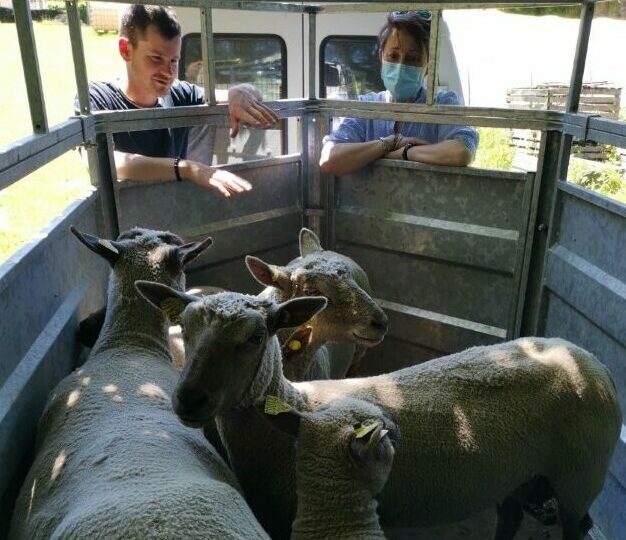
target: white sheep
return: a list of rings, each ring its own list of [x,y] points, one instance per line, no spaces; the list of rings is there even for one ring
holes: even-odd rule
[[[279,414],[266,416],[275,426],[297,439],[296,461],[297,511],[292,528],[291,540],[372,540],[385,538],[378,518],[376,497],[384,487],[392,468],[396,445],[400,434],[394,423],[377,407],[361,400],[344,399],[319,408],[312,413],[303,413],[292,409]]]
[[[525,338],[497,345],[474,348],[388,374],[368,378],[290,383],[283,375],[280,348],[274,335],[278,328],[298,326],[324,308],[325,299],[315,297],[295,299],[279,305],[265,299],[233,293],[223,293],[199,299],[157,284],[143,284],[139,289],[155,306],[175,298],[186,337],[187,362],[172,400],[175,412],[186,425],[199,426],[215,417],[232,466],[256,515],[273,538],[287,538],[295,511],[294,446],[288,438],[265,433],[257,426],[262,419],[248,408],[274,395],[296,409],[307,411],[340,398],[353,397],[372,402],[397,419],[402,436],[391,477],[380,496],[380,513],[382,526],[422,526],[459,520],[492,505],[499,505],[497,540],[513,538],[521,520],[521,505],[525,497],[536,499],[534,485],[547,483],[558,500],[565,540],[581,540],[590,522],[587,512],[602,486],[621,427],[622,416],[613,382],[606,368],[587,351],[560,339]]]
[[[49,398],[37,434],[36,455],[17,500],[9,538],[26,540],[56,538],[160,538],[235,539],[268,538],[242,497],[235,477],[198,431],[183,427],[171,410],[170,397],[179,375],[172,365],[167,346],[166,324],[161,313],[150,308],[136,291],[132,283],[139,278],[149,278],[184,289],[183,266],[211,244],[211,238],[199,243],[185,244],[174,234],[134,228],[112,242],[73,231],[86,246],[109,261],[112,266],[108,294],[108,306],[104,326],[86,364],[60,382]]]
[[[372,298],[368,277],[362,268],[351,258],[330,250],[324,250],[318,237],[313,231],[302,227],[299,237],[300,256],[284,266],[271,265],[253,256],[246,257],[246,263],[253,276],[267,288],[258,295],[280,303],[292,298],[314,295],[325,296],[328,300],[327,308],[307,324],[312,328],[310,340],[316,352],[312,359],[309,370],[296,380],[306,380],[343,378],[356,369],[367,348],[375,346],[381,342],[387,331],[387,316]],[[284,343],[286,335],[279,334],[280,341]]]

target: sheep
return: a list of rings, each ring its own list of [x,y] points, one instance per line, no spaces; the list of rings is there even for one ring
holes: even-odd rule
[[[308,324],[312,327],[311,341],[317,352],[311,362],[309,371],[302,374],[302,380],[343,378],[355,370],[366,349],[379,344],[386,334],[388,320],[386,315],[371,297],[371,289],[366,273],[357,263],[347,256],[322,248],[320,240],[314,232],[306,228],[302,228],[299,235],[300,256],[283,267],[269,264],[256,257],[246,256],[246,265],[257,281],[267,288],[259,295],[279,303],[291,298],[309,295],[325,295],[329,301],[327,308]],[[285,336],[279,333],[280,342],[284,342]]]
[[[371,297],[371,291],[367,275],[352,259],[333,251],[323,250],[319,239],[312,230],[302,228],[299,235],[300,256],[284,267],[271,265],[255,257],[246,257],[246,264],[257,281],[267,288],[260,294],[279,302],[320,291],[332,301],[327,310],[310,323],[315,354],[311,359],[310,368],[305,372],[298,371],[303,380],[342,378],[355,369],[367,348],[377,345],[384,337],[387,327],[387,316]],[[79,332],[79,340],[88,346],[97,337],[104,315],[104,309],[83,320]],[[184,350],[179,328],[175,326],[170,329],[170,348],[174,363],[178,368],[182,368]],[[209,294],[223,290],[215,287],[200,287],[201,294]],[[279,336],[283,342],[285,336]],[[188,291],[191,295],[197,292]]]
[[[38,428],[35,458],[17,500],[10,531],[11,539],[82,538],[173,538],[183,534],[186,538],[233,539],[268,539],[241,495],[235,476],[198,432],[182,426],[171,409],[170,398],[179,374],[172,365],[167,346],[166,326],[162,314],[154,310],[136,293],[133,284],[138,278],[148,278],[184,289],[183,267],[212,243],[210,238],[198,243],[185,244],[174,234],[136,228],[120,235],[116,241],[105,240],[71,229],[80,241],[111,264],[106,317],[102,331],[86,363],[59,383],[49,398]]]
[[[297,439],[296,461],[297,511],[292,528],[291,540],[323,540],[327,539],[372,540],[385,538],[376,511],[377,503],[375,498],[385,485],[391,471],[395,449],[400,434],[393,421],[384,414],[381,409],[366,402],[354,399],[343,399],[321,407],[311,413],[302,413],[293,409],[267,417],[275,426]]]
[[[497,345],[477,347],[387,374],[367,378],[290,383],[283,375],[279,343],[274,335],[279,328],[299,326],[325,306],[323,297],[300,298],[278,305],[268,299],[225,292],[200,299],[157,284],[138,283],[139,290],[155,305],[175,299],[182,325],[186,330],[186,365],[172,398],[173,409],[185,425],[199,426],[215,418],[231,462],[253,511],[273,538],[287,538],[295,509],[294,445],[286,437],[260,434],[257,415],[245,409],[273,395],[298,410],[308,411],[339,398],[352,397],[371,402],[396,418],[403,436],[389,480],[380,496],[380,513],[382,526],[422,526],[459,520],[492,505],[498,505],[497,540],[512,539],[521,521],[524,498],[536,499],[535,484],[548,484],[558,500],[564,540],[581,540],[590,521],[586,512],[601,488],[621,427],[621,411],[610,372],[588,352],[561,339],[525,338]]]

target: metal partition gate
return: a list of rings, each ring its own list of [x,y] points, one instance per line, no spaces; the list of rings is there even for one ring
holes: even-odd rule
[[[191,183],[162,183],[147,185],[126,182],[116,184],[116,199],[120,231],[138,224],[142,226],[174,231],[188,241],[211,235],[214,240],[213,246],[199,257],[188,271],[188,283],[218,286],[233,290],[258,293],[260,286],[247,272],[244,262],[244,255],[256,254],[270,261],[284,263],[297,256],[298,234],[302,224],[302,185],[300,156],[296,155],[248,162],[224,167],[250,181],[254,187],[251,192],[226,199],[212,191],[200,189]]]
[[[439,167],[393,161],[381,161],[369,170],[337,179],[333,188],[334,244],[338,250],[353,257],[368,273],[373,291],[390,316],[390,331],[382,344],[370,351],[363,365],[364,374],[388,371],[480,344],[496,343],[517,334],[519,318],[519,292],[526,279],[528,252],[526,248],[527,230],[535,181],[535,173],[521,173],[465,168]]]

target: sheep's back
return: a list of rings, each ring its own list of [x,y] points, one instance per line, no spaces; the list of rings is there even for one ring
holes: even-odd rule
[[[220,516],[212,510],[221,504],[244,523],[255,523],[241,496],[234,476],[203,438],[201,432],[184,427],[175,416],[170,406],[170,395],[179,376],[166,358],[109,352],[91,357],[82,368],[65,378],[53,392],[41,420],[38,441],[38,453],[19,495],[13,520],[12,536],[16,538],[90,537],[89,530],[96,522],[111,537],[172,537],[186,528],[206,531],[215,522],[217,527],[231,519],[232,515]],[[258,525],[246,531],[252,538],[261,534]],[[134,526],[143,522],[145,526],[135,531]],[[208,496],[217,502],[207,505]]]
[[[381,496],[381,520],[396,525],[413,522],[428,524],[459,519],[498,501],[535,474],[550,476],[569,474],[587,465],[570,456],[595,456],[597,475],[605,473],[621,424],[621,415],[613,383],[606,369],[589,353],[565,341],[553,339],[526,338],[494,346],[474,348],[392,373],[368,378],[295,384],[307,397],[311,408],[348,395],[373,402],[391,413],[399,423],[401,438],[390,479]],[[415,497],[406,498],[406,486],[414,486]]]

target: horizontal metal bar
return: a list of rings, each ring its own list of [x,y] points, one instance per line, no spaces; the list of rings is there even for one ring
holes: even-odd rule
[[[182,228],[178,233],[183,237],[187,239],[201,236],[231,229],[274,219],[278,219],[290,215],[301,215],[301,209],[295,205],[289,207],[272,209],[225,220],[208,223],[199,227],[187,228]]]
[[[413,104],[387,103],[352,101],[326,100],[320,100],[319,110],[323,114],[334,116],[346,116],[371,119],[384,119],[446,124],[462,124],[467,125],[520,128],[544,130],[560,130],[562,113],[555,111],[539,111],[497,108],[482,108],[451,106],[432,106]]]
[[[475,267],[512,275],[515,268],[515,257],[518,231],[451,221],[382,210],[345,206],[339,206],[335,209],[336,237],[350,238],[350,241],[377,248]]]
[[[376,302],[384,309],[415,318],[436,322],[452,327],[486,335],[502,339],[506,339],[506,331],[505,329],[451,316],[397,303],[379,298],[376,298]]]
[[[359,12],[382,12],[400,9],[417,9],[421,8],[434,9],[473,9],[503,7],[536,7],[547,6],[580,5],[583,0],[529,0],[525,1],[515,0],[483,0],[479,2],[448,2],[440,0],[422,0],[418,2],[390,2],[386,0],[370,0],[366,2],[347,2],[343,0],[336,2],[332,0],[323,3],[313,2],[306,3],[296,2],[261,1],[245,0],[150,0],[143,3],[179,7],[212,8],[222,9],[306,13],[336,13]],[[127,0],[109,0],[116,3],[127,3]]]
[[[389,159],[381,158],[375,162],[377,166],[407,169],[413,169],[422,172],[429,172],[459,174],[459,167],[455,167],[439,165],[432,165],[418,162],[408,161],[397,159]],[[470,166],[462,168],[463,176],[473,176],[481,178],[485,178],[485,170],[489,171],[488,175],[489,179],[499,178],[509,180],[513,180],[521,182],[525,182],[528,178],[526,172],[520,172],[479,168]]]
[[[541,7],[575,5],[580,5],[582,1],[545,0],[522,2],[518,0],[484,0],[480,2],[447,2],[439,0],[422,0],[418,2],[395,2],[371,0],[366,3],[362,2],[349,3],[343,2],[332,5],[313,3],[305,7],[309,9],[316,9],[323,14],[362,12],[383,12],[406,9],[414,10],[419,9],[468,9],[526,7]]]
[[[94,113],[96,133],[110,133],[204,125],[214,125],[220,127],[227,127],[229,120],[228,106],[224,104],[212,105],[185,106],[166,108],[161,107],[120,111],[101,111]],[[282,100],[265,102],[267,106],[275,111],[280,118],[300,116],[310,107],[306,100]]]
[[[595,192],[590,191],[570,182],[558,181],[558,189],[572,196],[594,205],[602,209],[617,215],[623,218],[626,218],[626,205],[620,202]]]
[[[558,245],[547,253],[545,286],[555,293],[564,301],[569,304],[609,335],[617,342],[626,347],[626,319],[623,315],[626,311],[626,284],[561,245]]]
[[[139,3],[177,7],[209,8],[241,10],[260,11],[303,13],[308,6],[294,2],[287,2],[243,0],[163,0],[148,0]],[[110,0],[111,2],[128,4],[128,0]]]
[[[27,136],[13,144],[0,149],[0,191],[66,152],[83,143],[85,138],[84,124],[79,117],[67,121],[54,127],[47,134]]]

